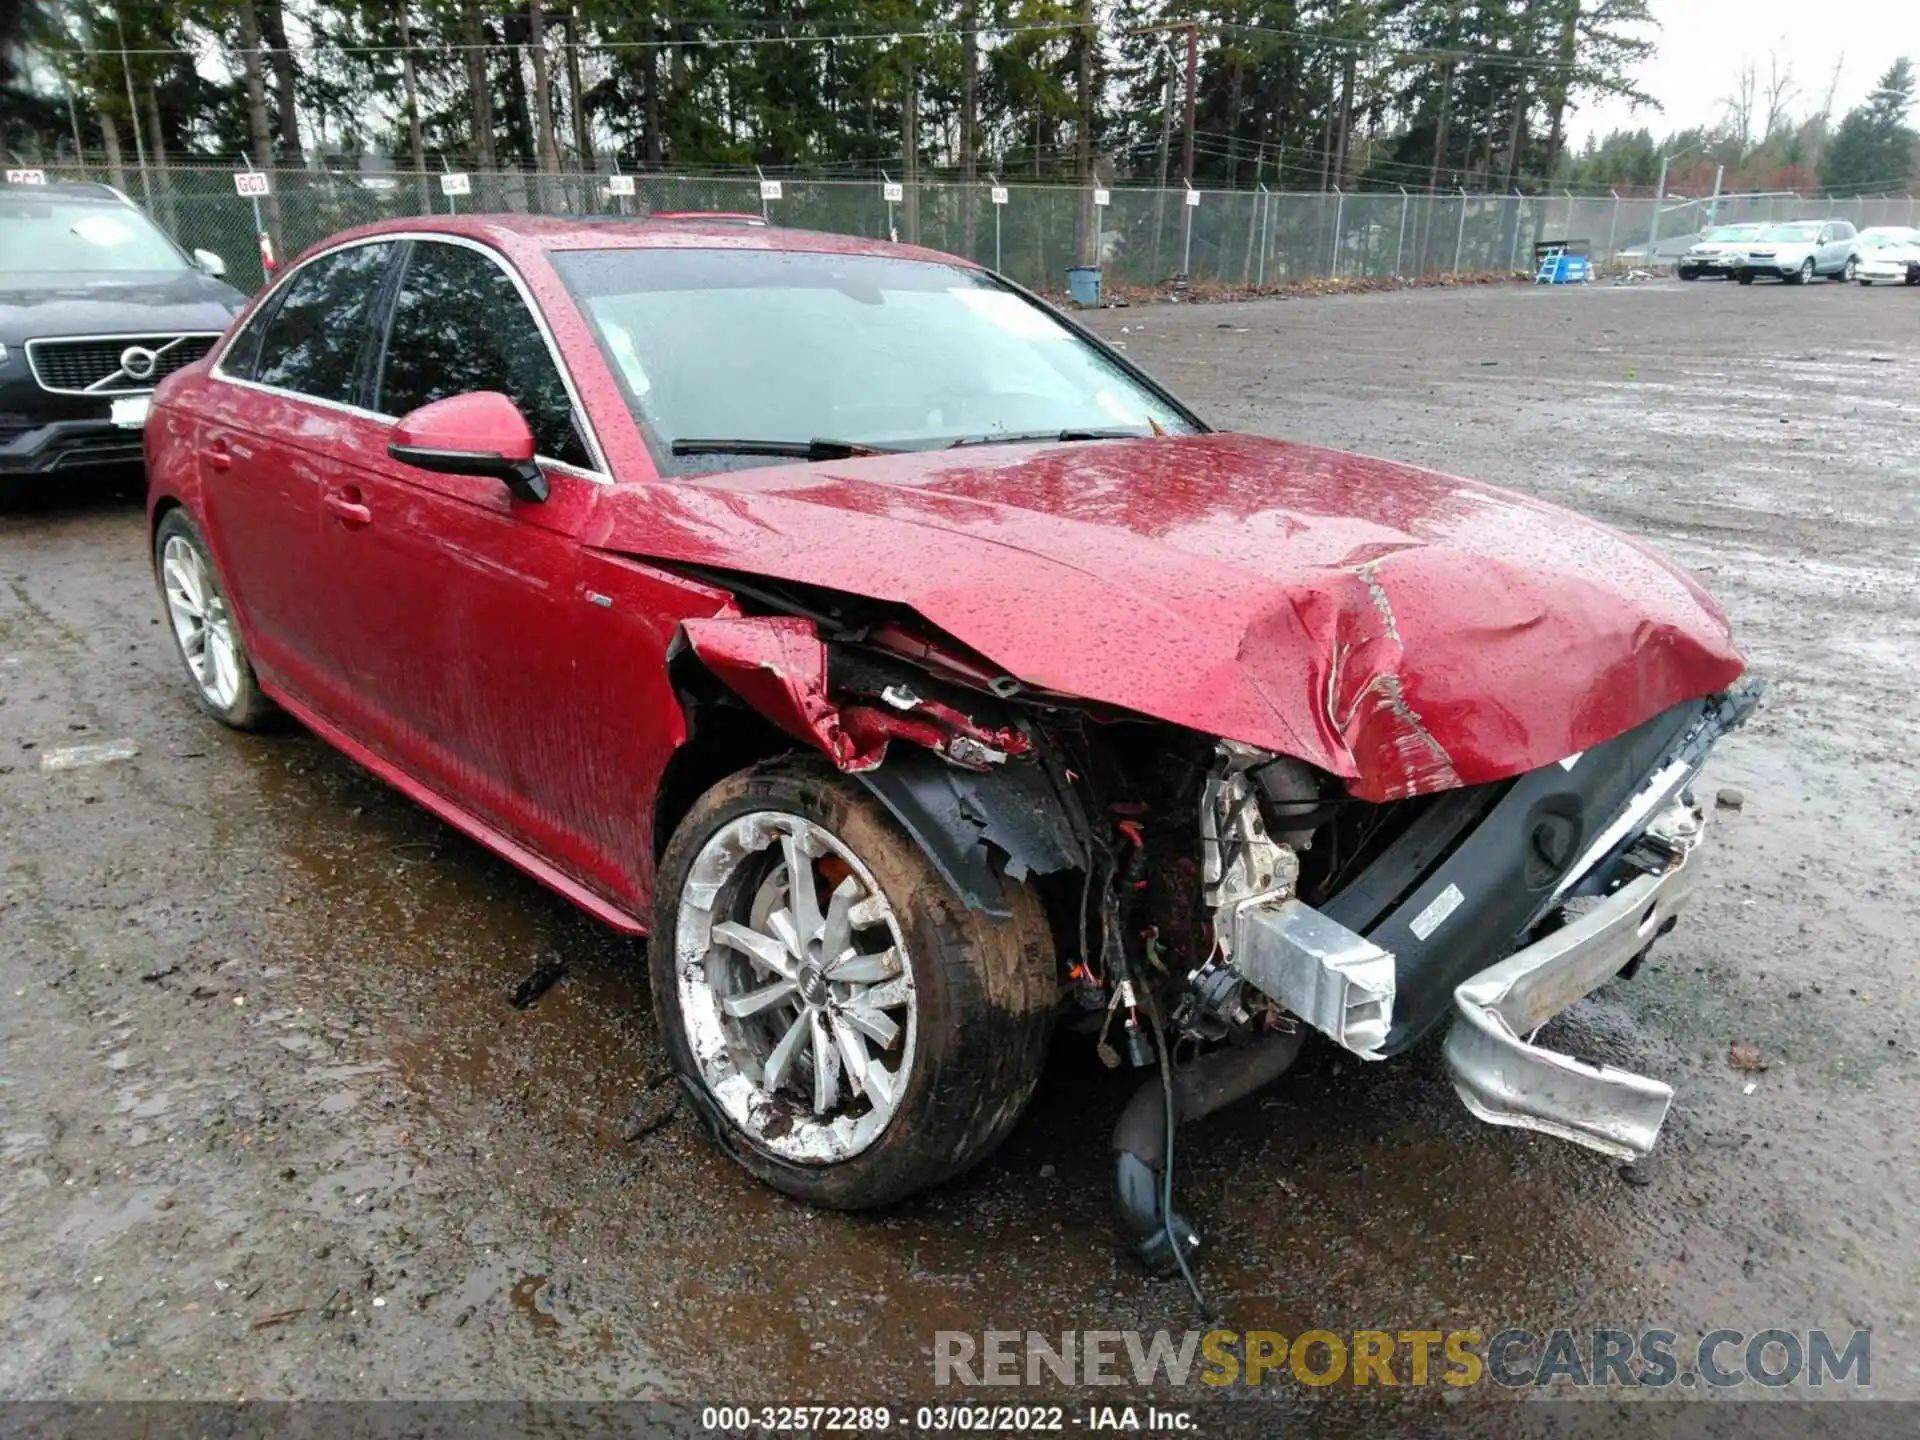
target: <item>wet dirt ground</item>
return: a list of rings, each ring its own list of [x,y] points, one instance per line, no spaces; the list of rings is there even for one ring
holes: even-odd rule
[[[228,734],[193,708],[162,629],[137,502],[92,484],[0,501],[0,1392],[12,1398],[471,1397],[817,1400],[931,1398],[935,1331],[1183,1329],[1196,1322],[1183,1286],[1144,1278],[1118,1250],[1110,1221],[1106,1135],[1131,1088],[1063,1041],[1027,1121],[980,1171],[907,1205],[866,1217],[812,1211],[773,1195],[713,1149],[685,1110],[633,1141],[635,1101],[662,1066],[639,953],[302,733]],[[1737,788],[1692,908],[1636,979],[1614,983],[1554,1024],[1561,1046],[1674,1081],[1679,1095],[1658,1154],[1632,1171],[1551,1140],[1480,1126],[1456,1102],[1432,1049],[1374,1068],[1322,1047],[1262,1098],[1192,1129],[1181,1142],[1181,1204],[1208,1235],[1200,1277],[1227,1325],[1278,1329],[1727,1328],[1873,1328],[1873,1393],[1920,1399],[1920,1007],[1915,981],[1920,635],[1920,291],[1661,284],[1579,290],[1496,289],[1105,311],[1093,323],[1219,423],[1470,474],[1578,507],[1651,540],[1697,571],[1730,611],[1770,701],[1714,758],[1706,791]],[[1436,1404],[1433,1393],[1346,1392],[1364,1429]],[[1274,1416],[1331,1415],[1329,1396],[1287,1382],[1256,1398]],[[128,740],[138,755],[79,769],[43,768],[58,747]],[[508,1003],[515,983],[557,957],[568,975],[526,1010]],[[1732,1042],[1753,1046],[1765,1070],[1733,1069]]]

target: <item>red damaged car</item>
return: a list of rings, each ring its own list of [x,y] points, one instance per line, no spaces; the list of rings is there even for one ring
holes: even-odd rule
[[[1711,746],[1756,703],[1723,615],[1695,582],[1647,545],[1548,505],[1438,473],[1279,441],[1215,432],[1123,357],[1020,289],[968,262],[912,248],[762,227],[463,216],[390,223],[341,235],[290,266],[211,355],[160,386],[146,431],[154,560],[173,634],[200,705],[229,726],[256,727],[281,708],[434,812],[648,948],[656,1016],[696,1104],[731,1155],[779,1190],[834,1207],[883,1204],[966,1169],[1001,1142],[1031,1099],[1056,1024],[1099,1030],[1104,1058],[1145,1072],[1115,1134],[1117,1202],[1144,1260],[1168,1264],[1198,1241],[1167,1203],[1172,1126],[1276,1078],[1312,1029],[1365,1059],[1391,1058],[1446,1021],[1448,1068],[1473,1113],[1628,1157],[1654,1144],[1670,1087],[1530,1044],[1538,1025],[1637,960],[1672,922],[1695,875],[1704,818],[1689,789]]]

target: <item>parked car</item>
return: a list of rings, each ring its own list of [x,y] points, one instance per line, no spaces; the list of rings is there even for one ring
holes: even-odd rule
[[[104,185],[81,185],[11,185],[0,187],[0,477],[141,460],[141,432],[153,388],[168,375],[205,355],[246,299],[218,278],[225,265],[211,252],[186,253],[123,196]]]
[[[1853,278],[1855,229],[1848,221],[1801,221],[1771,225],[1755,240],[1747,244],[1735,278],[1742,284],[1750,284],[1758,276],[1771,276],[1790,284],[1811,283],[1817,276],[1845,280]]]
[[[1861,232],[1856,245],[1855,279],[1864,286],[1880,283],[1920,284],[1920,232],[1906,227],[1888,227]]]
[[[1756,702],[1725,617],[1696,582],[1652,547],[1548,504],[1410,466],[1210,428],[1128,359],[1042,302],[969,262],[906,246],[782,229],[460,215],[391,222],[341,234],[290,266],[213,355],[163,383],[147,428],[153,554],[171,636],[199,706],[228,726],[256,728],[280,707],[412,798],[618,930],[646,935],[656,1017],[689,1094],[729,1154],[788,1195],[843,1208],[890,1202],[967,1168],[998,1146],[1033,1096],[1056,1022],[1078,1016],[1117,1063],[1151,1073],[1115,1132],[1117,1197],[1145,1260],[1162,1265],[1195,1242],[1160,1192],[1170,1126],[1276,1078],[1312,1029],[1369,1060],[1401,1054],[1451,1018],[1447,1064],[1474,1114],[1629,1157],[1655,1143],[1670,1087],[1533,1045],[1538,1025],[1639,958],[1672,921],[1696,875],[1705,816],[1691,786],[1710,749]]]
[[[1757,222],[1714,227],[1705,232],[1679,259],[1675,271],[1682,281],[1693,281],[1703,277],[1731,278],[1737,269],[1744,254],[1744,243],[1758,238],[1767,227]]]

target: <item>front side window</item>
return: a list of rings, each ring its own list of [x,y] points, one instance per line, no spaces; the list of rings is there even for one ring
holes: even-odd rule
[[[0,273],[58,273],[67,276],[115,273],[179,273],[191,268],[184,254],[140,212],[124,205],[36,194],[33,187],[9,187],[0,194]]]
[[[571,399],[542,334],[511,278],[492,259],[468,247],[416,240],[397,289],[374,408],[397,417],[435,400],[475,391],[494,390],[510,397],[529,421],[539,455],[585,468],[593,464],[575,424]]]
[[[354,403],[358,366],[370,314],[395,247],[390,242],[347,247],[311,260],[293,275],[266,320],[255,351],[246,332],[235,343],[237,362],[251,361],[251,378],[259,383],[338,403]]]
[[[683,474],[739,465],[780,463],[780,457],[702,448],[697,442],[805,448],[817,441],[883,449],[929,449],[947,445],[1084,435],[1186,433],[1198,428],[1175,402],[1063,323],[1055,314],[978,270],[956,264],[822,253],[664,247],[553,252],[552,261],[585,313],[626,399],[662,464]]]

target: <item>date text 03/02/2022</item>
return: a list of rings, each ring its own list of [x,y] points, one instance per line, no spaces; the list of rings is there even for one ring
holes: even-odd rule
[[[1193,1433],[1197,1427],[1191,1411],[1150,1405],[1101,1405],[1072,1409],[1058,1404],[1000,1405],[962,1403],[905,1407],[878,1405],[810,1405],[707,1406],[701,1411],[701,1429],[724,1434],[772,1431],[776,1433],[876,1433],[893,1429],[922,1433],[1050,1433],[1063,1431]]]

